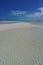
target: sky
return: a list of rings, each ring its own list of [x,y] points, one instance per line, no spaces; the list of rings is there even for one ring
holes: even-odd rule
[[[4,19],[13,20],[30,20],[43,19],[43,0],[0,0],[0,19]]]

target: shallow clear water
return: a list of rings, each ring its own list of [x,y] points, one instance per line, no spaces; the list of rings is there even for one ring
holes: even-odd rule
[[[0,65],[43,65],[43,28],[29,28],[27,29],[14,29],[6,31],[0,32]]]

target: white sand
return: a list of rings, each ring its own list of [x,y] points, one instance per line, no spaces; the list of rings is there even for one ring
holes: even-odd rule
[[[22,23],[18,23],[8,24],[0,24],[0,31],[7,30],[15,28],[25,28],[36,27],[40,27],[37,25],[33,25],[29,23],[21,22]]]
[[[27,23],[3,24],[3,25],[0,25],[0,65],[43,65],[43,31],[39,29],[36,28],[30,28],[30,27],[37,27],[37,26],[33,26],[33,25]],[[3,31],[3,30],[6,30],[6,31]],[[6,29],[7,29],[7,30]],[[11,29],[11,30],[10,30]]]

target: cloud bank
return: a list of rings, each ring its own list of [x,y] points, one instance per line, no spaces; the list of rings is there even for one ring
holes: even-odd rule
[[[43,16],[43,7],[36,9],[40,11],[41,12],[35,12],[32,14],[28,14],[25,16],[30,17],[39,17]]]
[[[30,12],[26,11],[22,11],[18,10],[14,11],[16,10],[11,10],[10,13],[10,15],[15,16],[20,16],[20,15],[24,16],[28,18],[38,18],[43,17],[43,7],[41,7],[37,9],[39,11],[37,12],[33,12],[33,14],[27,14]]]

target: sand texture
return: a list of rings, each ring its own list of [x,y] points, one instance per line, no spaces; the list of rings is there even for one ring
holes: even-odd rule
[[[9,25],[7,23],[5,27],[5,24],[2,26],[2,25],[0,25],[0,65],[43,65],[43,29],[38,28],[34,27],[34,26],[32,27],[32,25],[31,26],[26,26],[31,24],[26,24],[26,23],[24,24],[22,23],[22,25],[21,25],[21,23],[17,23],[17,24],[11,24],[11,25],[9,24]],[[1,29],[1,27],[4,27],[4,28]],[[20,25],[19,27],[18,25]],[[11,27],[11,26],[13,26]],[[22,27],[22,26],[24,26]],[[10,26],[9,26],[10,25]],[[15,26],[14,25],[15,25]],[[17,26],[16,26],[17,25]],[[5,28],[6,27],[6,28]],[[21,27],[21,28],[20,27]],[[7,29],[7,30],[6,30]]]

